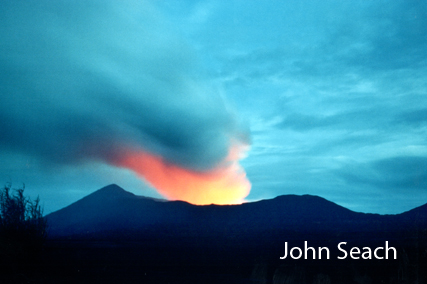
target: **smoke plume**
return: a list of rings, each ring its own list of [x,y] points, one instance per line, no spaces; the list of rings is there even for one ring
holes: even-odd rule
[[[162,18],[150,3],[139,1],[17,1],[5,1],[0,10],[0,88],[1,95],[0,114],[0,151],[11,151],[31,156],[51,165],[77,165],[89,161],[101,161],[120,167],[128,168],[157,188],[161,194],[172,199],[182,199],[197,203],[228,203],[239,202],[248,194],[250,186],[242,168],[238,165],[239,155],[231,155],[231,151],[239,151],[249,144],[248,130],[242,128],[221,97],[202,77],[193,51]],[[224,196],[223,191],[227,191],[231,197],[222,201],[214,196]]]

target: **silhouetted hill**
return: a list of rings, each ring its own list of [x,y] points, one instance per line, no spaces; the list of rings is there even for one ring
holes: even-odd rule
[[[127,191],[116,185],[112,184],[101,189],[64,208],[46,216],[49,224],[50,236],[92,235],[96,233],[103,233],[114,230],[141,230],[149,226],[156,224],[167,225],[174,220],[179,221],[184,210],[179,210],[182,205],[190,205],[180,202],[175,207],[165,206],[167,202],[150,198],[135,195]]]
[[[299,283],[303,284],[320,283],[427,283],[427,274],[425,268],[427,264],[427,204],[398,215],[365,214],[352,211],[318,196],[304,195],[286,195],[267,200],[224,206],[215,205],[199,206],[180,201],[167,201],[138,196],[128,192],[116,185],[109,185],[60,210],[46,216],[50,231],[42,263],[36,265],[31,282],[26,279],[25,283],[219,283]],[[381,259],[363,252],[364,259],[356,252],[356,258],[347,257],[343,260],[337,257],[344,255],[337,245],[343,242],[345,250],[351,255],[352,247],[379,252],[380,257],[385,256],[386,243],[396,249],[397,258]],[[306,244],[320,255],[316,248],[328,248],[329,253],[320,259],[305,250]],[[293,247],[301,248],[301,258],[291,256]],[[15,274],[12,270],[10,279],[15,280]],[[302,257],[303,248],[309,257]]]
[[[221,206],[217,205],[198,206],[180,201],[167,201],[138,196],[128,192],[116,185],[109,185],[60,210],[46,216],[49,224],[51,237],[107,238],[111,237],[136,239],[141,236],[154,238],[159,237],[188,237],[211,238],[217,237],[241,239],[254,238],[266,238],[277,239],[284,235],[320,234],[325,233],[334,235],[344,233],[359,233],[363,232],[384,234],[408,227],[419,226],[426,223],[426,205],[420,207],[399,215],[384,215],[358,213],[345,208],[318,196],[305,195],[301,196],[293,195],[280,196],[273,199],[234,205]]]
[[[427,222],[427,204],[423,204],[425,205],[420,206],[408,211],[401,214],[400,215],[405,218],[415,220],[418,222]]]

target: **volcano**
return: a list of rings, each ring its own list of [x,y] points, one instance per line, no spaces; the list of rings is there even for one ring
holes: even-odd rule
[[[126,191],[117,185],[112,184],[101,189],[64,208],[46,216],[50,229],[49,234],[51,238],[65,237],[71,239],[104,239],[109,238],[138,240],[141,236],[157,238],[169,237],[174,238],[208,238],[213,236],[226,239],[232,238],[241,240],[245,240],[261,236],[271,238],[266,241],[288,238],[298,238],[299,236],[318,235],[367,234],[372,235],[389,235],[389,239],[398,232],[404,232],[421,228],[427,224],[427,205],[421,206],[410,211],[395,215],[366,214],[352,211],[318,196],[306,195],[289,195],[279,196],[273,199],[246,203],[238,205],[194,205],[181,201],[169,201],[138,196]]]

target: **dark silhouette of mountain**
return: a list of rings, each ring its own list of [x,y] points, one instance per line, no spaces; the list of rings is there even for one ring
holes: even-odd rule
[[[198,206],[180,201],[168,201],[138,196],[128,192],[116,185],[109,185],[60,210],[46,216],[50,230],[43,258],[35,264],[33,273],[25,275],[25,281],[16,281],[16,275],[21,275],[10,269],[10,283],[205,283],[402,283],[426,283],[427,247],[427,204],[397,215],[364,214],[352,211],[318,196],[304,195],[287,195],[268,200],[225,206],[214,205]],[[394,249],[398,258],[381,259],[366,253],[367,248],[377,249],[381,258],[386,256],[386,242]],[[305,250],[307,244],[319,255],[317,248],[328,248],[331,257],[314,258],[314,252]],[[343,243],[348,256],[344,260],[337,258],[344,253],[337,248],[338,243]],[[356,253],[356,258],[349,257],[352,247],[363,249],[364,254]],[[301,258],[291,256],[292,248],[301,248]],[[0,272],[0,283],[5,283]],[[394,251],[389,251],[390,256],[395,256]],[[307,257],[302,257],[304,249]]]
[[[400,217],[408,220],[415,221],[419,223],[427,223],[427,204],[425,204],[408,211],[401,214],[400,213]]]
[[[64,208],[46,216],[49,224],[50,234],[54,236],[77,235],[89,235],[114,230],[139,230],[155,224],[167,225],[173,220],[179,221],[185,211],[179,208],[190,205],[183,202],[177,202],[176,206],[168,206],[167,202],[161,200],[139,196],[133,194],[114,184],[112,184],[101,189]],[[170,218],[174,215],[174,219]]]
[[[326,233],[377,232],[386,233],[410,226],[426,224],[427,204],[399,215],[385,215],[358,213],[345,208],[318,196],[305,195],[301,196],[293,195],[280,196],[273,199],[234,205],[221,206],[217,205],[198,206],[180,201],[167,201],[138,196],[128,192],[114,184],[103,188],[60,210],[46,216],[49,224],[51,237],[67,236],[101,238],[113,235],[122,238],[137,238],[141,236],[173,236],[243,238],[250,236],[254,238],[259,236],[277,238],[286,233],[299,234],[328,232]]]

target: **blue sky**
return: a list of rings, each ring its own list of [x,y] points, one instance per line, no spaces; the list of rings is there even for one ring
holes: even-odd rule
[[[355,211],[382,213],[399,213],[427,202],[427,3],[423,1],[113,1],[88,1],[14,1],[3,5],[0,14],[0,75],[2,98],[0,109],[0,181],[16,186],[26,183],[26,192],[32,196],[40,195],[47,213],[67,205],[109,183],[115,183],[136,194],[159,197],[158,193],[129,170],[116,167],[109,162],[117,153],[117,145],[140,145],[172,162],[194,169],[206,170],[226,156],[228,136],[252,146],[240,162],[253,186],[247,200],[259,200],[285,194],[308,194],[319,195]]]

